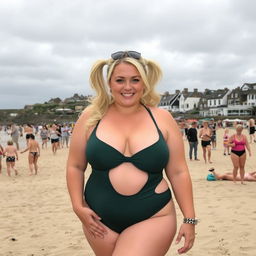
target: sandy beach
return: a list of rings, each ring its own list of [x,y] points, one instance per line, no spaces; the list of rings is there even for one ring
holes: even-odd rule
[[[94,255],[84,237],[79,220],[72,211],[70,200],[66,187],[65,172],[65,166],[68,152],[66,148],[59,150],[55,156],[51,153],[50,143],[47,150],[42,150],[39,162],[39,174],[35,176],[29,176],[27,157],[28,153],[20,154],[16,166],[20,174],[16,178],[13,173],[11,178],[6,175],[5,158],[2,162],[3,168],[0,178],[0,256],[80,256],[84,255],[89,256]],[[232,170],[232,164],[229,156],[223,156],[223,147],[222,143],[223,129],[218,129],[217,134],[217,149],[212,151],[213,164],[204,164],[201,146],[199,146],[199,161],[190,161],[187,156],[188,142],[184,141],[187,159],[193,183],[195,205],[197,217],[201,220],[196,229],[196,239],[194,247],[187,255],[200,256],[210,255],[256,256],[256,245],[255,241],[256,233],[256,182],[246,182],[246,185],[234,184],[230,181],[218,181],[212,182],[206,181],[207,170],[214,165],[216,172],[224,173]],[[247,157],[246,172],[256,171],[256,144],[251,144],[252,157]],[[177,250],[182,246],[173,244],[167,255],[178,255]],[[176,204],[179,225],[182,220],[182,216]],[[89,166],[86,171],[86,179],[90,173]],[[247,130],[243,133],[248,135]]]

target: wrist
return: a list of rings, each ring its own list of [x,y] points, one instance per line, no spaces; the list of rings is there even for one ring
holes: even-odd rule
[[[197,225],[198,223],[198,219],[194,218],[184,218],[183,221],[184,224],[188,224]]]

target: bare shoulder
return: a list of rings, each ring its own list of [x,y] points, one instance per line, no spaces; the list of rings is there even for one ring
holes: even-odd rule
[[[151,110],[154,115],[155,116],[159,119],[165,122],[175,122],[175,121],[172,116],[172,114],[168,111],[164,109],[156,107],[150,107]]]

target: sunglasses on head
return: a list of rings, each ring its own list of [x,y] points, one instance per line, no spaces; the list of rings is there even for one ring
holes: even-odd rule
[[[112,59],[115,60],[121,59],[126,57],[130,57],[136,59],[140,59],[141,57],[141,53],[134,51],[117,51],[119,52],[112,53],[111,56]]]

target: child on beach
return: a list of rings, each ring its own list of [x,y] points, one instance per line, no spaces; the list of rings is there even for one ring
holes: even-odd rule
[[[33,171],[35,170],[35,175],[37,175],[38,167],[37,162],[40,155],[40,150],[39,143],[35,140],[35,136],[32,134],[31,133],[28,143],[28,147],[24,150],[20,152],[23,153],[27,151],[29,151],[28,158],[30,173],[30,175],[33,175]]]
[[[2,171],[2,162],[3,152],[4,150],[1,144],[0,145],[0,175]]]
[[[224,132],[223,139],[224,153],[222,154],[227,155],[227,154],[230,155],[230,149],[228,145],[229,137],[229,130],[227,127]]]
[[[16,168],[15,167],[15,160],[18,160],[18,155],[16,147],[13,145],[13,141],[11,140],[10,139],[7,143],[7,147],[4,149],[3,154],[6,158],[7,172],[8,176],[11,176],[11,170],[12,168],[15,172],[15,175],[18,175],[18,172]]]

